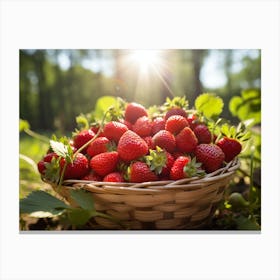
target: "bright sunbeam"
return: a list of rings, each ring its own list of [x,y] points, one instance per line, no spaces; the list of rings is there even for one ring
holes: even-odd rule
[[[161,60],[160,51],[156,50],[132,50],[129,56],[129,60],[131,60],[131,62],[137,64],[141,73],[145,74],[148,73],[151,68],[159,66],[162,61]]]

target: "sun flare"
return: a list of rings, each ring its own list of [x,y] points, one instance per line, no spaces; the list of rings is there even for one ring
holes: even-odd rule
[[[130,54],[130,58],[131,62],[137,64],[137,65],[142,73],[148,73],[151,68],[159,66],[161,62],[161,58],[160,51],[156,50],[132,50]]]

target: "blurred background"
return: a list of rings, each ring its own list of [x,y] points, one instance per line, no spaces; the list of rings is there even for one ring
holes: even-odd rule
[[[20,118],[28,121],[33,129],[44,131],[57,131],[64,133],[75,128],[75,117],[82,112],[86,113],[92,111],[98,98],[105,95],[120,96],[126,100],[139,102],[146,106],[162,104],[167,97],[178,96],[186,96],[192,107],[195,97],[204,92],[213,92],[221,96],[225,102],[223,117],[234,120],[229,111],[228,105],[229,101],[233,96],[239,95],[243,89],[261,89],[261,54],[260,50],[152,50],[64,50],[59,50],[20,50]]]
[[[225,198],[225,203],[221,205],[210,229],[260,229],[261,219],[261,62],[261,51],[256,49],[198,50],[120,50],[116,49],[96,50],[74,50],[70,49],[48,50],[29,50],[20,50],[20,141],[19,145],[20,155],[20,182],[19,195],[22,199],[35,190],[44,190],[55,195],[51,187],[43,182],[37,169],[37,163],[45,154],[49,146],[49,139],[54,134],[59,137],[63,135],[70,136],[76,127],[76,116],[94,111],[98,98],[105,96],[121,97],[127,101],[137,101],[146,107],[163,104],[167,97],[185,96],[192,108],[195,98],[202,93],[215,93],[223,99],[224,105],[222,116],[235,124],[241,121],[251,120],[251,138],[240,157],[241,165],[231,185]],[[66,226],[63,222],[56,217],[46,218],[20,215],[20,229],[26,230],[39,229],[52,230],[73,229],[71,225]],[[236,192],[240,194],[237,209],[230,203],[230,195]]]

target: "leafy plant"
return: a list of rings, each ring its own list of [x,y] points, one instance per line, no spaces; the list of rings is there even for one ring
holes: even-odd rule
[[[123,227],[123,226],[119,220],[101,212],[96,211],[92,195],[84,190],[80,189],[74,189],[69,191],[71,198],[79,207],[73,207],[65,203],[59,199],[48,193],[43,191],[35,191],[29,194],[27,197],[20,200],[20,213],[23,214],[25,213],[30,214],[39,218],[42,217],[58,217],[64,220],[67,219],[70,225],[77,226],[82,226],[86,224],[91,218],[96,217],[102,217],[110,220],[118,224]]]

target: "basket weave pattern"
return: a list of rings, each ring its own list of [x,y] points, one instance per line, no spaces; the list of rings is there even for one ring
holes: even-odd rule
[[[126,183],[93,182],[76,180],[66,180],[60,188],[52,184],[52,187],[72,205],[78,206],[71,200],[69,190],[75,188],[81,188],[87,190],[92,194],[94,201],[96,210],[107,214],[121,221],[122,226],[108,219],[100,217],[94,217],[95,221],[100,229],[123,229],[125,228],[139,230],[160,229],[164,230],[173,229],[197,229],[202,228],[208,223],[216,209],[217,204],[223,199],[224,192],[239,166],[238,160],[234,160],[222,168],[201,178],[196,177],[174,181],[162,181],[142,183],[138,184]]]

